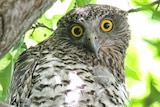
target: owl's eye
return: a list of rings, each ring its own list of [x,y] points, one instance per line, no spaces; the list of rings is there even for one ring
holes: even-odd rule
[[[74,25],[73,27],[72,25],[71,32],[72,36],[78,38],[82,36],[83,32],[83,28],[82,27],[78,25]]]
[[[100,26],[101,30],[105,32],[108,32],[112,30],[113,26],[113,25],[112,21],[108,19],[105,19],[101,21]]]

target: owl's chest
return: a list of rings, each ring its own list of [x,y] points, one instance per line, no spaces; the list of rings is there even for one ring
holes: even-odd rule
[[[53,57],[52,55],[48,55],[40,60],[41,61],[42,59],[42,63],[38,64],[33,75],[32,82],[32,86],[30,100],[31,98],[32,106],[30,107],[39,106],[43,107],[45,106],[49,107],[50,106],[58,107],[62,106],[77,107],[81,106],[85,107],[90,105],[94,106],[99,107],[103,106],[102,102],[104,102],[108,105],[112,105],[109,107],[116,106],[110,100],[110,99],[107,92],[101,83],[99,83],[95,77],[95,70],[92,66],[81,61],[81,58],[76,60],[71,58],[70,59],[70,55],[67,55],[62,58]]]
[[[92,68],[87,65],[82,63],[78,63],[80,60],[79,61],[73,60],[67,56],[62,57],[64,58],[58,58],[49,55],[40,60],[43,60],[43,62],[37,65],[33,74],[33,86],[32,90],[31,90],[33,94],[29,97],[34,100],[31,102],[36,102],[35,105],[39,103],[39,104],[43,104],[41,102],[45,101],[49,101],[46,103],[44,103],[43,106],[47,106],[51,105],[55,107],[59,107],[62,105],[71,105],[74,107],[73,105],[75,105],[80,101],[78,100],[82,100],[82,96],[82,92],[88,87],[88,88],[93,89],[94,88],[92,84],[94,84],[94,81],[92,71],[93,73]],[[85,96],[83,96],[85,99],[85,97],[88,98],[84,93]],[[38,101],[37,99],[38,97]]]

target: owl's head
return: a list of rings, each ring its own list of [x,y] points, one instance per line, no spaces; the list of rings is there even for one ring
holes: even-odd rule
[[[100,49],[103,48],[114,48],[121,51],[125,51],[128,45],[128,42],[130,38],[129,24],[128,26],[126,15],[127,17],[127,12],[124,11],[118,8],[106,5],[95,5],[91,4],[93,5],[88,5],[84,7],[82,7],[76,8],[67,13],[65,16],[60,19],[57,25],[58,25],[56,32],[56,35],[61,39],[79,47],[84,48],[97,54]]]

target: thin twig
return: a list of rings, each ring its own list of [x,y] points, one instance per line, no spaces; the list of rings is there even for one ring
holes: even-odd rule
[[[130,10],[128,10],[128,13],[132,13],[132,12],[139,12],[139,11],[144,11],[144,10],[152,10],[153,11],[150,7],[152,7],[158,4],[157,8],[155,9],[158,10],[159,4],[160,4],[160,0],[158,0],[151,3],[150,3],[151,4],[143,5],[142,6],[134,9],[130,9]],[[154,11],[155,11],[155,10]]]
[[[152,17],[153,19],[155,15],[158,10],[160,3],[160,2],[159,2],[156,8],[153,13]],[[160,1],[160,0],[159,0],[159,1]]]
[[[52,31],[55,31],[51,28],[50,28],[47,26],[41,23],[38,22],[34,24],[36,26],[32,26],[31,29],[35,29],[39,27],[43,27],[48,29]]]

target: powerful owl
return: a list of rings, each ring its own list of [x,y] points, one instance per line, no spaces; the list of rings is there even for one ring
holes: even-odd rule
[[[54,32],[52,36],[35,46],[28,49],[20,55],[15,65],[10,93],[9,98],[9,103],[18,107],[121,107],[128,102],[128,93],[126,89],[125,81],[124,66],[124,61],[126,49],[130,38],[130,33],[129,26],[127,22],[127,12],[124,11],[118,8],[107,5],[99,5],[93,4],[82,7],[75,8],[69,12],[59,20],[57,24],[57,28]]]

